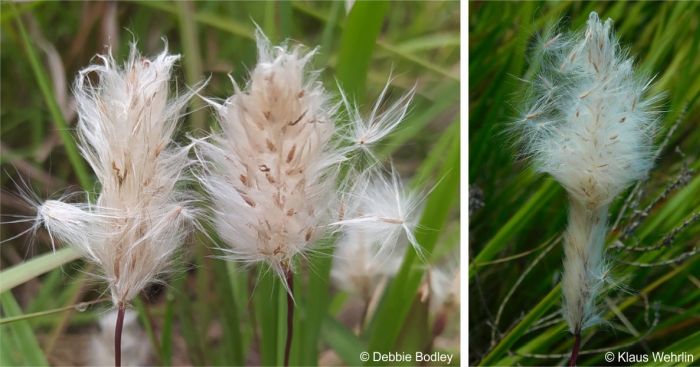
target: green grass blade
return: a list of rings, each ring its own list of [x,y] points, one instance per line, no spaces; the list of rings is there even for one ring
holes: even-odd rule
[[[325,317],[322,332],[322,338],[338,355],[348,366],[356,366],[361,365],[360,354],[368,349],[366,345],[346,327],[329,315]]]
[[[671,365],[679,367],[682,366],[697,366],[696,362],[700,361],[700,331],[696,331],[696,332],[676,342],[669,346],[664,348],[663,353],[661,351],[657,351],[656,353],[669,355],[670,358],[672,352],[677,356],[683,356],[682,360],[678,361],[671,360],[655,359],[653,355],[649,355],[649,361],[644,363],[640,362],[634,365],[637,366],[667,366]]]
[[[65,148],[66,153],[80,184],[85,190],[89,190],[92,186],[92,179],[82,158],[79,152],[76,144],[70,132],[69,127],[53,94],[48,77],[38,57],[35,49],[26,31],[23,23],[20,17],[15,17],[16,24],[20,34],[29,63],[32,69],[38,85],[47,106],[56,128]]]
[[[155,334],[145,305],[141,298],[135,298],[133,303],[135,307],[142,325],[143,325],[150,342],[154,350],[157,352],[160,364],[163,364],[162,352],[162,348]]]
[[[333,249],[331,245],[334,240],[332,238],[329,242],[323,241],[317,254],[310,259],[308,278],[308,286],[303,291],[303,299],[298,300],[304,304],[303,313],[299,313],[297,317],[301,326],[298,330],[303,330],[302,336],[299,340],[301,341],[299,348],[299,365],[314,366],[318,364],[319,348],[319,342],[330,303],[330,274],[333,258],[332,259]]]
[[[197,24],[190,14],[196,14],[195,2],[187,1],[176,1],[180,24],[180,33],[183,51],[183,62],[186,76],[186,80],[190,87],[202,81],[203,76],[203,68],[198,35]],[[187,117],[191,119],[191,127],[193,130],[206,128],[207,110],[202,108],[204,104],[200,98],[192,98],[189,104],[193,112]]]
[[[172,290],[168,290],[165,303],[165,311],[163,325],[161,333],[161,349],[160,353],[162,357],[161,363],[165,366],[172,366],[173,335],[174,305],[175,301],[175,297]]]
[[[411,303],[405,300],[412,300],[422,279],[425,268],[421,263],[415,251],[411,247],[407,253],[398,274],[388,287],[373,317],[366,334],[369,339],[369,351],[388,351],[392,349],[411,307]],[[446,222],[452,206],[458,204],[459,172],[459,139],[455,139],[449,152],[437,176],[443,178],[428,197],[419,228],[425,229],[416,231],[416,238],[426,254],[431,254]]]
[[[14,360],[18,361],[18,365],[45,366],[49,365],[29,323],[26,319],[5,325],[0,326],[2,337],[0,341],[3,345],[3,350],[13,353],[9,357]],[[0,304],[2,305],[3,317],[18,317],[22,315],[22,310],[10,291],[0,293]],[[10,342],[13,338],[16,342],[13,348],[6,348],[5,344]]]
[[[73,248],[65,248],[54,252],[34,257],[29,260],[9,268],[0,273],[0,293],[4,292],[16,286],[65,264],[80,258],[80,254]]]
[[[375,44],[380,32],[388,6],[388,2],[382,1],[373,2],[367,1],[356,1],[346,19],[344,30],[341,39],[337,67],[336,76],[346,93],[353,99],[359,102],[363,101],[366,90],[366,85],[369,66]]]
[[[495,255],[506,246],[511,239],[530,221],[534,218],[534,214],[545,206],[555,195],[560,189],[557,183],[550,179],[546,179],[543,184],[530,198],[525,204],[523,204],[513,216],[496,234],[484,247],[474,259],[469,267],[469,274],[470,280],[480,263],[492,260]]]
[[[270,366],[277,365],[278,343],[277,333],[279,309],[279,288],[276,283],[277,279],[275,275],[270,271],[265,272],[260,266],[257,284],[253,296],[255,308],[255,318],[260,331],[259,340],[260,364]]]
[[[547,311],[559,301],[561,293],[559,284],[554,288],[534,307],[527,314],[514,328],[510,330],[506,336],[502,338],[498,344],[479,362],[479,365],[485,366],[494,365],[495,359],[506,353],[509,348],[523,335],[525,331]]]
[[[240,321],[238,311],[239,311],[234,298],[232,285],[229,279],[227,264],[222,260],[216,259],[213,263],[214,273],[218,281],[215,282],[217,289],[216,296],[217,302],[225,312],[219,313],[223,331],[222,342],[222,348],[226,357],[225,361],[235,365],[244,365],[243,348],[243,342],[240,330]]]

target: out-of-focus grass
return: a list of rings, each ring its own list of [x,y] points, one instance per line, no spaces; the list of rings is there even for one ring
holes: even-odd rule
[[[700,180],[693,170],[700,168],[700,131],[696,128],[700,117],[700,65],[697,61],[700,42],[700,6],[693,2],[665,3],[635,2],[471,2],[469,18],[470,92],[469,119],[470,185],[482,190],[484,206],[470,214],[470,364],[499,365],[548,365],[566,363],[572,340],[559,313],[561,298],[558,288],[560,278],[562,253],[560,241],[537,263],[533,262],[547,247],[542,245],[565,229],[567,200],[564,191],[549,178],[534,173],[527,163],[516,159],[517,151],[505,131],[507,124],[516,120],[526,86],[524,81],[536,75],[537,63],[529,57],[537,33],[559,22],[563,30],[583,27],[590,11],[597,11],[602,18],[612,18],[623,45],[628,46],[638,68],[656,77],[652,93],[665,92],[667,96],[658,108],[663,111],[659,143],[685,110],[681,122],[662,151],[648,181],[642,185],[641,202],[635,209],[641,212],[683,171],[682,184],[638,219],[629,208],[620,223],[609,235],[609,244],[619,239],[627,246],[652,246],[694,214],[700,206]],[[673,345],[700,345],[696,331],[700,322],[697,305],[700,298],[700,255],[689,256],[700,240],[700,225],[696,221],[677,235],[672,243],[654,251],[638,252],[608,248],[614,278],[621,282],[621,288],[610,290],[601,306],[606,323],[585,331],[583,351],[594,350],[581,356],[578,362],[583,365],[602,364],[605,350],[624,351],[637,354],[671,350]],[[637,220],[641,223],[631,236],[622,237],[626,225]],[[612,206],[613,222],[624,205],[624,197]],[[648,268],[640,265],[662,263]],[[496,321],[500,306],[504,310]],[[659,309],[655,323],[655,308]]]
[[[39,198],[48,198],[67,190],[93,189],[92,175],[80,158],[76,159],[70,131],[75,122],[70,85],[77,71],[112,44],[114,57],[122,61],[128,50],[128,43],[135,39],[144,53],[152,56],[163,48],[161,37],[167,38],[170,51],[184,55],[177,70],[177,88],[182,90],[211,75],[211,82],[200,94],[224,98],[233,91],[226,73],[241,82],[255,62],[254,22],[276,43],[288,39],[311,47],[321,45],[315,67],[324,69],[322,80],[331,91],[340,83],[366,112],[393,72],[389,96],[391,100],[416,85],[417,93],[404,126],[379,147],[380,157],[393,163],[405,177],[414,176],[413,186],[429,187],[442,180],[429,197],[422,236],[438,255],[449,253],[459,241],[457,206],[459,126],[459,3],[453,2],[382,4],[359,2],[349,15],[343,2],[202,2],[137,1],[68,3],[38,2],[1,5],[1,80],[2,215],[33,215],[14,195],[16,188],[11,178],[23,177]],[[195,236],[187,245],[180,272],[171,279],[169,287],[151,287],[135,304],[154,349],[154,363],[210,365],[281,364],[285,328],[283,295],[274,279],[212,257],[216,254],[204,236]],[[63,336],[78,332],[94,322],[110,304],[92,305],[88,310],[65,308],[80,301],[98,299],[103,288],[83,273],[89,268],[66,249],[52,255],[47,235],[41,230],[32,247],[24,236],[2,244],[2,318],[53,310],[57,311],[0,326],[3,364],[72,364],[50,352],[45,356],[38,348],[58,350]],[[381,347],[401,349],[410,337],[396,338],[402,329],[427,309],[411,308],[425,264],[410,254],[403,269],[371,324],[378,335],[369,332],[359,336],[335,313],[345,306],[349,297],[335,290],[329,281],[331,246],[326,246],[295,279],[297,305],[291,363],[316,366],[321,358],[327,363],[359,364],[359,352],[382,340]],[[176,138],[184,143],[186,131],[200,137],[216,125],[209,110],[202,109],[187,116]],[[440,347],[458,355],[458,332],[453,329]],[[10,223],[2,225],[2,240],[9,239],[27,227]],[[411,328],[414,341],[425,337],[431,331]],[[401,306],[399,314],[392,313],[392,304]],[[195,110],[204,105],[196,100],[190,107]]]

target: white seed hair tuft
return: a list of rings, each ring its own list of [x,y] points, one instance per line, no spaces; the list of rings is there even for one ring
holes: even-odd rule
[[[51,235],[78,249],[90,260],[100,265],[105,278],[109,283],[114,304],[126,304],[150,283],[158,281],[158,277],[166,271],[177,249],[183,242],[194,220],[194,199],[180,188],[184,172],[189,164],[187,147],[177,146],[172,140],[177,123],[188,100],[194,91],[175,98],[168,98],[172,67],[180,56],[168,54],[167,49],[153,59],[143,58],[132,43],[129,57],[123,66],[117,64],[111,55],[97,55],[103,63],[88,66],[79,72],[74,88],[79,118],[77,128],[80,151],[93,170],[99,182],[100,191],[95,204],[84,203],[78,204],[49,200],[39,207],[38,215]]]
[[[195,142],[197,155],[202,171],[198,176],[211,201],[211,219],[221,240],[226,244],[220,248],[228,259],[246,264],[265,263],[276,272],[286,286],[286,274],[294,269],[294,257],[310,252],[318,240],[328,235],[340,212],[350,215],[346,207],[351,204],[342,202],[344,187],[364,170],[356,172],[351,163],[358,148],[367,151],[372,158],[371,167],[378,163],[370,148],[396,128],[404,117],[412,91],[380,114],[378,103],[369,118],[365,119],[345,100],[350,117],[345,125],[340,122],[338,110],[344,104],[332,102],[332,96],[318,79],[319,71],[310,71],[310,64],[317,50],[306,51],[300,46],[275,46],[258,30],[257,34],[258,62],[251,72],[247,84],[241,89],[234,81],[234,93],[222,103],[207,99],[217,112],[221,132]],[[353,136],[367,132],[367,141],[356,145]]]
[[[520,119],[512,128],[520,133],[524,154],[530,157],[538,171],[551,174],[567,191],[571,202],[568,227],[565,236],[565,255],[562,288],[564,296],[564,315],[573,334],[597,322],[595,303],[607,275],[607,267],[603,258],[603,249],[607,227],[608,205],[630,184],[646,176],[653,163],[653,139],[657,129],[657,113],[652,109],[660,97],[645,97],[651,80],[634,74],[632,61],[620,47],[612,29],[612,20],[601,22],[597,14],[592,11],[585,31],[569,35],[551,32],[542,43],[542,73],[532,84],[532,100]]]

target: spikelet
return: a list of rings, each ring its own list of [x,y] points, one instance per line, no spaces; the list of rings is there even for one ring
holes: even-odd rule
[[[54,200],[47,201],[38,208],[38,216],[52,236],[77,248],[90,260],[99,264],[109,284],[114,305],[125,305],[150,283],[158,280],[158,276],[165,271],[176,250],[187,236],[194,214],[193,199],[178,188],[178,182],[183,180],[183,172],[188,165],[187,148],[178,147],[171,140],[182,110],[192,93],[173,99],[168,98],[172,66],[180,57],[167,54],[167,48],[154,59],[142,58],[133,43],[128,60],[123,67],[116,64],[111,55],[98,55],[104,64],[92,65],[80,71],[74,86],[79,118],[77,130],[80,151],[95,172],[101,188],[95,204],[77,204]],[[99,82],[95,87],[89,77],[93,73]]]
[[[345,209],[345,218],[332,223],[343,231],[362,233],[378,243],[380,257],[396,250],[404,238],[416,251],[419,255],[423,255],[421,247],[414,235],[424,196],[405,189],[400,178],[394,169],[387,175],[379,169],[372,168],[360,175],[351,193],[345,197],[342,202]]]
[[[306,250],[321,237],[335,204],[333,197],[337,167],[344,159],[333,139],[335,133],[334,116],[336,108],[330,104],[328,93],[317,79],[317,73],[307,71],[308,64],[316,51],[303,53],[301,48],[272,47],[262,33],[257,32],[258,62],[250,75],[250,80],[245,90],[235,86],[235,93],[222,104],[209,101],[217,110],[222,133],[214,136],[210,141],[199,141],[198,154],[206,173],[200,178],[213,203],[215,227],[220,237],[229,246],[221,249],[233,260],[247,263],[266,262],[281,278],[293,265],[290,259]]]
[[[348,229],[343,232],[336,245],[331,273],[332,280],[338,288],[350,294],[359,296],[366,300],[370,299],[379,285],[386,279],[394,276],[398,270],[402,261],[404,253],[403,249],[394,249],[390,252],[377,241],[377,237],[366,233],[361,229]]]
[[[390,177],[377,168],[371,168],[357,175],[352,187],[340,199],[344,217],[332,224],[341,235],[336,247],[331,275],[336,285],[345,291],[369,299],[382,281],[395,275],[400,266],[408,244],[415,245],[419,252],[420,248],[413,234],[417,224],[417,216],[420,211],[420,198],[405,190],[396,172],[392,170]]]
[[[390,133],[403,118],[412,93],[396,102],[384,112],[378,113],[379,101],[369,119],[364,119],[344,97],[350,118],[343,124],[338,115],[339,104],[331,102],[332,96],[318,80],[318,72],[308,70],[316,50],[306,51],[299,46],[273,46],[259,30],[257,34],[258,60],[244,89],[234,84],[234,94],[220,104],[212,100],[206,100],[216,109],[222,132],[197,142],[197,155],[203,170],[199,178],[212,203],[212,220],[220,238],[227,244],[222,249],[228,259],[248,264],[266,263],[284,280],[294,266],[293,258],[310,250],[315,242],[329,233],[330,225],[345,208],[340,203],[343,189],[355,173],[341,174],[341,166],[351,168],[351,159],[358,150],[369,151],[370,147]],[[372,129],[371,139],[359,144],[351,133]]]
[[[353,156],[357,153],[361,153],[361,158],[366,157],[370,164],[375,163],[379,160],[372,149],[394,131],[402,123],[408,112],[410,104],[415,94],[415,87],[400,97],[389,106],[382,110],[381,107],[387,96],[391,82],[391,77],[385,85],[380,94],[369,115],[365,117],[361,114],[358,107],[352,104],[341,90],[341,97],[350,121],[341,130],[342,139],[346,144],[346,150],[345,155]]]
[[[543,71],[537,80],[533,82],[534,91],[530,107],[515,127],[521,133],[525,154],[531,157],[537,170],[551,174],[567,191],[570,199],[569,221],[565,236],[565,255],[562,288],[564,296],[564,314],[571,332],[575,334],[598,321],[595,303],[608,271],[602,254],[607,228],[608,205],[629,185],[645,176],[653,164],[653,142],[657,117],[652,108],[659,97],[644,98],[651,80],[634,75],[632,61],[621,49],[612,31],[612,19],[601,23],[596,12],[591,12],[585,32],[568,36],[557,34],[544,42]]]

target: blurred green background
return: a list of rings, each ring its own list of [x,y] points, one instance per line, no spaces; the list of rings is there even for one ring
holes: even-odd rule
[[[275,42],[285,41],[321,48],[313,66],[324,70],[321,78],[328,89],[335,92],[337,80],[366,113],[392,74],[389,103],[415,85],[418,91],[405,123],[378,148],[381,159],[393,162],[412,187],[430,187],[442,179],[428,197],[418,237],[431,255],[428,265],[409,252],[400,271],[379,302],[367,329],[358,334],[353,328],[351,298],[334,288],[329,280],[330,254],[314,257],[295,282],[297,303],[291,364],[357,365],[362,350],[444,350],[455,354],[458,364],[459,344],[458,311],[449,316],[450,326],[438,337],[431,334],[432,317],[418,291],[428,270],[459,245],[458,187],[459,183],[459,2],[357,2],[350,8],[349,2],[126,2],[2,2],[0,18],[1,118],[2,222],[12,221],[12,215],[34,215],[15,194],[20,176],[41,199],[94,187],[93,174],[76,152],[71,131],[76,119],[70,87],[77,72],[110,46],[117,61],[125,60],[129,42],[136,39],[142,53],[151,57],[162,50],[164,36],[172,52],[184,55],[176,70],[177,87],[181,90],[211,75],[211,82],[200,94],[224,98],[232,93],[228,72],[240,83],[255,64],[255,23]],[[150,362],[160,365],[278,364],[283,350],[284,297],[273,280],[258,276],[257,269],[243,270],[212,257],[215,253],[202,237],[188,241],[184,270],[172,278],[168,287],[153,286],[133,304],[155,352]],[[85,274],[95,270],[63,247],[52,255],[46,233],[40,229],[33,244],[27,235],[10,240],[0,246],[2,265],[0,365],[84,364],[85,336],[110,305],[106,303],[75,308],[79,302],[98,299],[104,286]],[[201,136],[215,125],[211,112],[195,99],[176,140],[184,143],[186,131]],[[3,223],[1,239],[5,241],[27,229],[28,223]]]
[[[596,11],[602,19],[612,18],[620,43],[634,55],[637,69],[656,77],[651,93],[666,92],[666,97],[658,108],[663,111],[657,143],[669,136],[647,181],[627,191],[611,208],[612,231],[609,235],[608,258],[620,287],[608,292],[600,304],[605,323],[584,332],[580,365],[605,365],[604,352],[650,353],[655,351],[695,353],[695,364],[700,358],[700,270],[698,210],[700,206],[700,178],[697,174],[700,151],[700,102],[698,98],[700,91],[700,2],[469,2],[469,103],[470,265],[469,363],[486,365],[561,365],[567,362],[573,341],[560,314],[561,297],[558,286],[561,275],[562,247],[558,237],[566,226],[567,199],[564,190],[550,178],[534,172],[527,162],[517,158],[517,149],[505,129],[519,117],[527,84],[538,72],[536,60],[531,60],[538,33],[558,24],[562,31],[582,29],[591,11]],[[618,249],[613,244],[620,241],[627,247]],[[632,249],[628,247],[651,247],[655,250]]]

